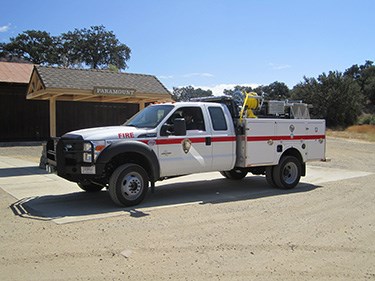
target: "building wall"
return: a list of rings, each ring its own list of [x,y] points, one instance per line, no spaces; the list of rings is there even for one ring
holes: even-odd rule
[[[26,99],[27,84],[4,83],[0,83],[0,142],[21,141],[39,141],[47,139],[49,135],[49,115],[48,111],[49,105],[48,101],[31,101]]]
[[[80,129],[93,127],[121,125],[132,116],[139,111],[139,104],[111,103],[104,103],[82,102],[76,102],[58,101],[56,107],[56,116],[57,120],[56,131],[57,136],[60,136],[70,131]]]
[[[49,139],[49,101],[30,100],[26,100],[27,84],[4,83],[0,83],[0,142],[29,141],[43,141]],[[73,130],[98,126],[119,125],[123,123],[139,110],[139,104],[107,103],[73,102],[57,102],[56,111],[57,125],[57,136]]]

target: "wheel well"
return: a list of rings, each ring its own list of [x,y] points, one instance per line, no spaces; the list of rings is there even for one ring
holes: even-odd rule
[[[305,162],[304,162],[301,154],[297,149],[293,148],[289,148],[283,153],[281,157],[286,156],[293,156],[299,160],[301,164],[302,169],[301,174],[303,176],[305,176],[306,172],[306,166]]]
[[[146,172],[149,178],[149,179],[153,179],[153,175],[151,173],[151,168],[150,163],[146,157],[138,153],[134,152],[125,152],[127,153],[122,153],[117,155],[111,159],[111,160],[106,166],[105,170],[108,177],[113,173],[115,169],[121,165],[126,164],[136,164],[142,167]]]
[[[298,159],[298,160],[302,162],[301,163],[303,162],[302,157],[300,153],[297,149],[293,148],[290,148],[286,150],[282,155],[283,156],[293,156]]]

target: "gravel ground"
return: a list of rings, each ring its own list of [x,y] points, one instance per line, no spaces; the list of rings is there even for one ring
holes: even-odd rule
[[[351,140],[346,139],[334,138],[330,137],[332,138],[328,138],[326,152],[326,157],[331,161],[327,162],[310,162],[309,165],[321,166],[330,168],[334,168],[363,171],[375,173],[375,142],[371,142]]]
[[[280,195],[259,197],[212,204],[199,204],[157,209],[145,216],[133,217],[126,213],[122,216],[58,225],[52,222],[22,218],[14,215],[9,206],[16,200],[0,188],[0,275],[2,280],[375,280],[375,173],[367,176],[327,183],[308,191],[287,193]],[[357,171],[375,172],[375,144],[328,138],[327,156],[331,162],[308,164]],[[31,147],[0,147],[0,155],[29,159],[38,163],[41,146]]]

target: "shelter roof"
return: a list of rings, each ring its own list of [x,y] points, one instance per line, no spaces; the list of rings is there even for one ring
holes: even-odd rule
[[[54,96],[59,100],[84,101],[107,102],[142,102],[171,101],[171,94],[159,80],[153,75],[138,74],[115,72],[107,70],[77,69],[48,67],[44,66],[35,66],[31,78],[27,94],[27,99],[49,99]]]

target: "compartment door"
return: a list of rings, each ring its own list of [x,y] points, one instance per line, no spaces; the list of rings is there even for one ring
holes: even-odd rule
[[[246,148],[246,166],[263,165],[274,163],[276,150],[275,144],[276,144],[274,137],[275,135],[275,122],[271,120],[246,119],[246,139],[247,143]]]

